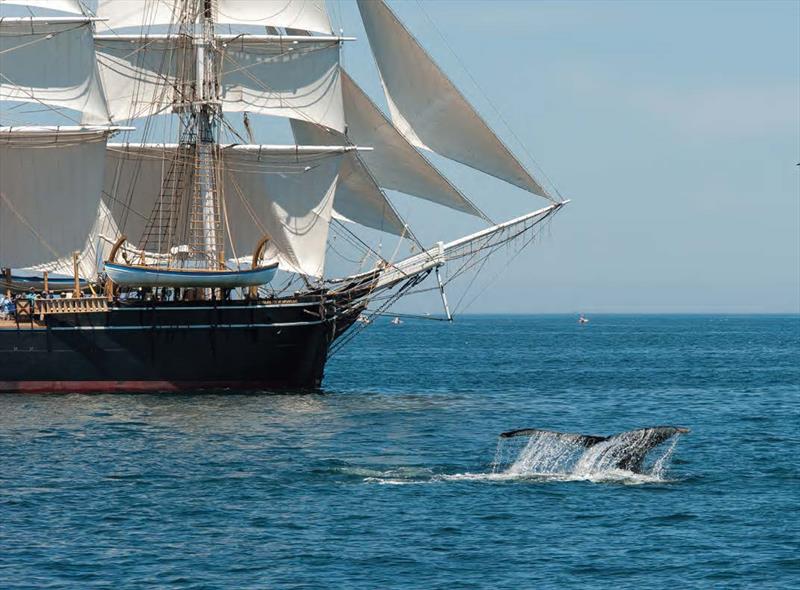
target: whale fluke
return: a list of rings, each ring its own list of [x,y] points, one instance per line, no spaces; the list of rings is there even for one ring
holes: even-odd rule
[[[526,437],[530,437],[543,434],[552,435],[568,442],[579,444],[588,448],[593,445],[608,439],[609,437],[580,434],[576,433],[567,433],[543,429],[527,428],[500,433],[500,438]]]
[[[614,462],[617,467],[635,472],[640,472],[645,458],[648,452],[676,435],[690,432],[689,428],[676,426],[657,426],[628,431],[608,436],[587,435],[576,433],[567,433],[549,430],[532,428],[520,429],[503,432],[499,436],[503,438],[546,436],[551,436],[568,443],[582,446],[588,449],[601,443],[608,442],[610,446],[614,446],[615,457]]]

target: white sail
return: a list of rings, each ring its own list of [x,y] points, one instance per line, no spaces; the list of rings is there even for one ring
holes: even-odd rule
[[[82,14],[82,9],[79,0],[0,0],[0,8],[5,5],[16,6],[22,6],[26,8],[44,8],[50,10],[63,12],[78,15]]]
[[[373,54],[377,63],[393,122],[403,135],[417,147],[430,150],[504,180],[535,194],[550,198],[543,188],[519,162],[386,5],[383,0],[358,0],[358,5]]]
[[[332,28],[323,0],[217,0],[212,4],[215,23],[219,25],[238,25],[287,28],[322,33],[331,33]],[[143,28],[170,26],[177,24],[185,7],[189,8],[187,15],[189,22],[194,21],[198,10],[202,3],[197,2],[188,4],[183,0],[98,0],[97,16],[107,19],[100,27],[101,30],[105,28],[116,30],[134,27]],[[45,3],[49,0],[38,0]]]
[[[0,128],[0,266],[21,268],[48,262],[82,249],[95,219],[102,191],[106,130],[77,131],[61,134],[53,130],[33,130]]]
[[[144,38],[135,41],[123,40],[102,36],[96,39],[97,61],[112,120],[116,122],[127,121],[170,111],[175,104],[191,101],[193,96],[193,84],[195,72],[194,53],[191,42],[176,36],[166,36],[152,39]]]
[[[238,256],[250,253],[254,244],[265,235],[269,236],[281,269],[317,278],[323,275],[327,241],[341,159],[342,155],[299,155],[294,157],[262,155],[234,150],[224,150],[224,204],[229,224],[236,231],[232,241]]]
[[[36,103],[45,107],[63,107],[80,112],[81,122],[88,124],[108,123],[109,117],[103,92],[98,79],[91,25],[91,20],[81,18],[50,20],[44,18],[0,19],[0,101],[15,101]]]
[[[247,112],[299,119],[319,124],[343,132],[345,125],[342,101],[338,42],[308,42],[287,44],[279,41],[258,41],[244,39],[227,44],[223,52],[221,77],[223,109],[228,112]]]
[[[367,168],[362,158],[367,155],[371,154],[371,150],[362,152],[349,152],[343,158],[335,197],[334,212],[347,221],[396,235],[407,235],[405,225]],[[292,128],[296,142],[302,145],[327,145],[339,141],[344,144],[344,137],[339,134],[330,132],[322,127],[302,121],[291,120]]]
[[[131,27],[139,27],[143,29],[159,26],[176,24],[180,18],[182,7],[186,5],[185,0],[98,0],[96,15],[106,20],[97,26],[100,31],[107,29],[116,30]],[[193,16],[190,12],[189,20],[194,21]]]
[[[335,200],[335,211],[346,220],[363,226],[399,236],[408,237],[408,232],[406,226],[373,178],[363,161],[360,153],[351,153],[343,158]]]
[[[342,87],[345,116],[347,123],[347,135],[354,144],[374,147],[372,151],[360,154],[380,186],[423,198],[465,213],[477,216],[482,215],[430,162],[412,146],[346,72],[342,72]]]
[[[266,256],[278,259],[281,269],[314,277],[320,277],[324,269],[325,250],[335,191],[342,155],[353,148],[321,147],[298,149],[294,146],[244,146],[222,146],[219,158],[222,182],[222,201],[232,249],[228,252],[236,258],[250,255],[258,242],[267,234],[271,239],[271,248]],[[177,148],[176,144],[142,145],[109,144],[104,197],[121,231],[134,245],[140,241],[151,211],[160,195],[163,181],[168,172],[170,159]]]
[[[166,148],[157,146],[146,147],[120,144],[108,144],[105,156],[106,160],[104,182],[102,197],[111,212],[120,233],[125,235],[130,243],[137,245],[141,242],[148,220],[157,201],[162,195],[162,185],[169,171],[170,161],[174,154],[175,147]],[[108,235],[109,238],[116,240],[120,235]],[[186,185],[191,186],[191,180],[187,179]]]
[[[214,14],[216,23],[224,24],[251,25],[287,28],[324,33],[331,33],[331,24],[325,7],[324,0],[217,0]]]
[[[80,278],[87,280],[94,280],[102,270],[103,264],[108,257],[113,246],[114,237],[118,235],[119,231],[108,206],[101,200],[99,204],[94,224],[91,229],[84,246],[78,257],[78,273]],[[51,275],[73,276],[73,259],[71,255],[53,261],[23,269],[23,273],[27,271],[38,273],[47,272]]]

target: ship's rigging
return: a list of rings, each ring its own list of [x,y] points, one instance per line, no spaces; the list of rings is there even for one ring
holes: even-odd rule
[[[358,6],[389,106],[387,117],[341,66],[341,45],[354,39],[333,33],[323,0],[0,0],[0,8],[21,7],[28,11],[0,20],[0,107],[0,193],[0,266],[26,272],[71,273],[73,251],[80,250],[80,277],[90,282],[105,279],[105,261],[112,252],[121,266],[192,272],[209,271],[239,273],[275,263],[285,275],[260,289],[261,296],[277,298],[303,293],[334,293],[359,286],[343,316],[370,305],[379,314],[403,295],[443,288],[458,277],[482,271],[489,257],[510,244],[526,247],[566,202],[553,196],[514,156],[383,0],[358,0]],[[495,224],[424,156],[426,150],[457,161],[550,201],[547,206],[505,223]],[[490,226],[463,238],[426,247],[396,210],[385,190],[394,190],[484,220]],[[249,117],[288,118],[295,138],[295,145],[259,144]],[[417,253],[401,260],[366,242],[350,225],[354,224],[413,243]],[[354,261],[353,275],[333,279],[324,272],[328,252]],[[31,125],[28,107],[40,111],[32,118],[57,124]],[[232,117],[243,114],[246,128],[240,132]],[[463,296],[452,307],[460,312]]]

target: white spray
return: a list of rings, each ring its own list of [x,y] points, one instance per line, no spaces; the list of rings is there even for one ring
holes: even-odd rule
[[[530,437],[513,460],[504,460],[509,454],[507,446],[515,439],[500,439],[493,464],[493,475],[497,478],[574,479],[595,481],[612,480],[624,480],[634,482],[663,481],[671,457],[680,436],[678,432],[668,440],[668,445],[652,445],[653,432],[646,430],[638,430],[620,434],[592,445],[587,448],[575,439],[550,432],[539,432]],[[626,459],[633,463],[626,466]]]

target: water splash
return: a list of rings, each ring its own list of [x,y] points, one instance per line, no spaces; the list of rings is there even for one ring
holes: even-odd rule
[[[379,470],[358,469],[348,470],[351,474],[361,476],[363,482],[385,485],[402,485],[457,481],[482,481],[486,482],[521,481],[582,481],[629,484],[660,483],[668,482],[668,467],[681,433],[679,432],[657,445],[652,444],[656,435],[651,430],[636,430],[617,435],[587,447],[580,443],[578,435],[565,435],[554,432],[540,431],[529,437],[499,438],[489,472],[442,474],[426,468],[398,468]]]
[[[680,433],[676,434],[659,446],[653,447],[651,438],[652,432],[632,431],[615,436],[586,448],[575,439],[550,432],[540,432],[528,438],[499,439],[489,473],[461,473],[424,476],[418,473],[411,477],[393,470],[366,478],[365,482],[399,485],[404,484],[449,481],[480,481],[495,482],[521,480],[526,481],[583,481],[630,484],[661,483],[670,481],[667,476],[670,460],[676,447]]]
[[[678,442],[680,435],[676,435],[671,438],[668,445],[664,447],[663,453],[655,459],[650,470],[650,474],[661,479],[665,478],[670,461]]]
[[[543,432],[529,438],[527,443],[514,461],[503,471],[508,475],[514,476],[563,474],[568,470],[568,466],[573,463],[584,450],[582,446],[559,438],[555,433]],[[497,447],[503,446],[502,438]]]
[[[651,448],[653,432],[638,430],[620,434],[586,448],[573,439],[549,432],[541,432],[531,436],[513,460],[505,460],[509,455],[507,447],[515,439],[499,439],[492,472],[495,479],[516,479],[520,478],[565,480],[618,481],[628,483],[665,482],[670,460],[681,433],[677,433],[664,444]]]

